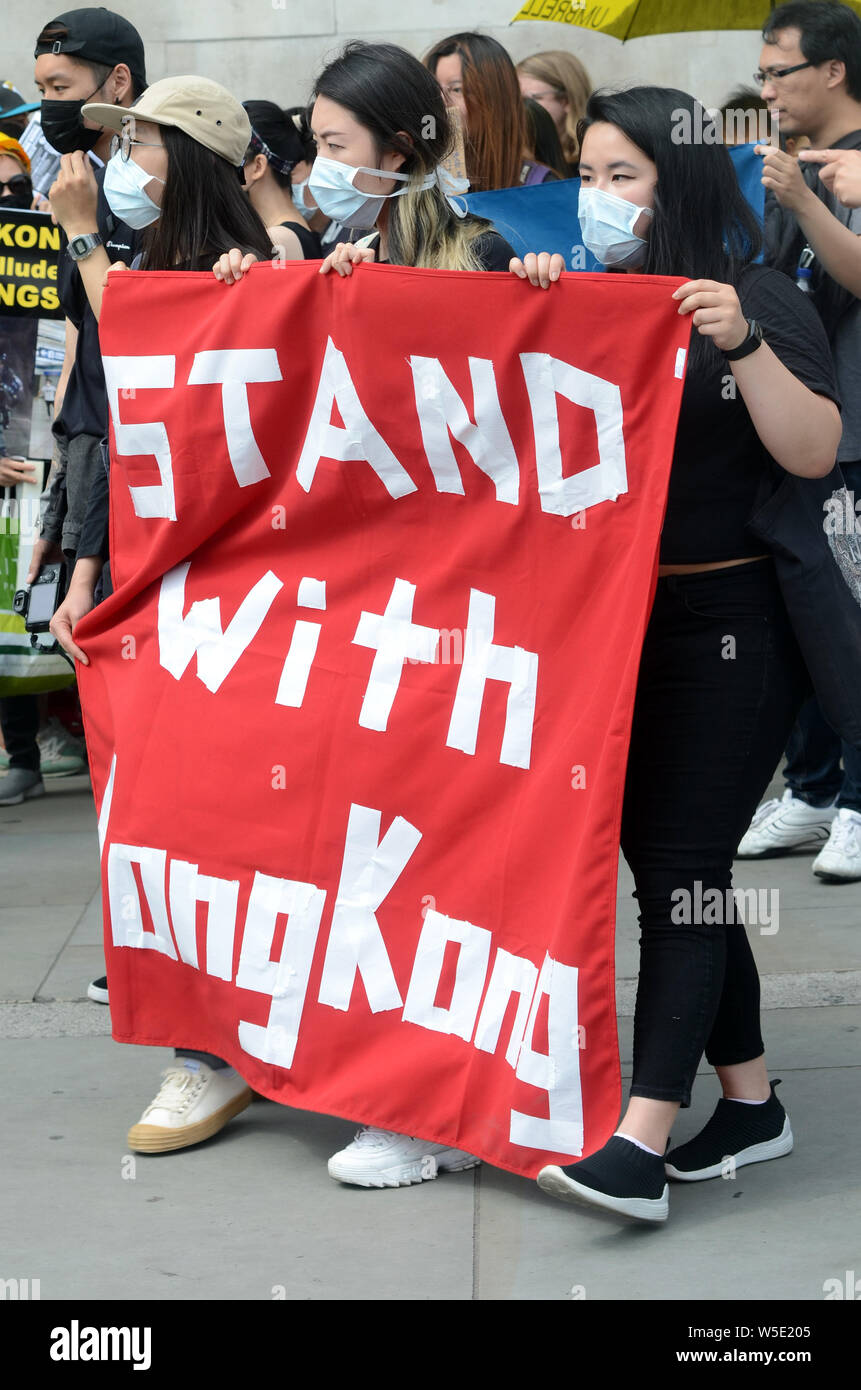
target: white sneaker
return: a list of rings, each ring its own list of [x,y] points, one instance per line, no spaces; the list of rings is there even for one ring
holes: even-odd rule
[[[162,1073],[162,1085],[154,1100],[145,1110],[139,1122],[129,1130],[127,1143],[132,1150],[148,1153],[171,1151],[201,1142],[217,1132],[250,1103],[253,1092],[233,1068],[214,1069],[204,1062],[189,1058],[177,1058],[174,1064]]]
[[[861,813],[842,807],[833,821],[828,841],[812,864],[814,874],[826,880],[853,881],[861,879]]]
[[[439,1171],[459,1171],[477,1166],[480,1160],[463,1151],[372,1127],[366,1127],[358,1131],[352,1143],[329,1159],[328,1168],[329,1176],[340,1182],[367,1187],[397,1187],[436,1178]]]
[[[832,823],[837,815],[836,801],[829,806],[819,808],[810,806],[787,789],[781,800],[773,799],[767,801],[758,808],[748,829],[737,848],[736,858],[770,857],[801,848],[817,848],[828,839]]]

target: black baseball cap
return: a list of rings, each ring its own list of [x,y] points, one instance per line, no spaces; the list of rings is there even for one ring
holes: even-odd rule
[[[61,14],[44,27],[37,40],[34,52],[35,58],[47,53],[68,54],[77,59],[112,67],[119,63],[127,64],[138,89],[146,88],[144,46],[141,37],[133,25],[122,16],[103,7],[77,9]]]

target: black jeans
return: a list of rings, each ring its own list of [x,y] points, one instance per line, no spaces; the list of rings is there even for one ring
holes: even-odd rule
[[[773,773],[810,683],[789,622],[770,558],[722,570],[660,578],[642,655],[625,788],[621,845],[634,876],[639,907],[641,958],[634,1028],[634,1065],[631,1095],[689,1104],[693,1079],[704,1051],[711,1065],[728,1065],[756,1059],[764,1051],[759,1022],[759,980],[744,925],[737,917],[732,892],[732,862],[737,846]],[[720,891],[723,911],[696,912],[697,904],[714,888]]]
[[[0,698],[0,723],[11,769],[18,768],[36,772],[40,771],[40,751],[37,738],[39,730],[39,710],[36,696],[24,694]]]

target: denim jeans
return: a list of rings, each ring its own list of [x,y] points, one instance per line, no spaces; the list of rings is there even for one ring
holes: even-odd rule
[[[711,1065],[742,1063],[762,1055],[758,975],[744,925],[737,915],[731,890],[733,855],[776,766],[810,683],[784,605],[770,558],[722,570],[660,578],[643,649],[634,714],[622,818],[622,850],[633,872],[640,913],[640,971],[635,1011],[632,1095],[689,1104],[693,1078],[704,1051]],[[697,913],[697,903],[718,901],[708,890],[718,889],[723,910]]]

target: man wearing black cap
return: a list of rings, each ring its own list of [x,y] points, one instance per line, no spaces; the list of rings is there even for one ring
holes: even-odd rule
[[[41,122],[46,139],[64,156],[56,192],[55,215],[69,238],[60,253],[57,291],[66,316],[66,358],[57,393],[53,429],[58,447],[58,468],[50,486],[46,508],[28,579],[32,582],[45,559],[57,557],[57,544],[71,563],[77,551],[91,487],[103,468],[100,445],[108,430],[108,411],[97,329],[76,263],[95,252],[129,265],[137,253],[139,234],[113,218],[102,191],[103,170],[93,171],[82,153],[89,152],[104,164],[109,157],[112,132],[81,118],[81,106],[95,98],[111,105],[129,106],[146,88],[144,51],[139,32],[122,16],[100,7],[67,11],[43,27],[35,45],[35,83],[42,93]],[[66,167],[73,165],[76,173],[70,187],[64,187]]]

